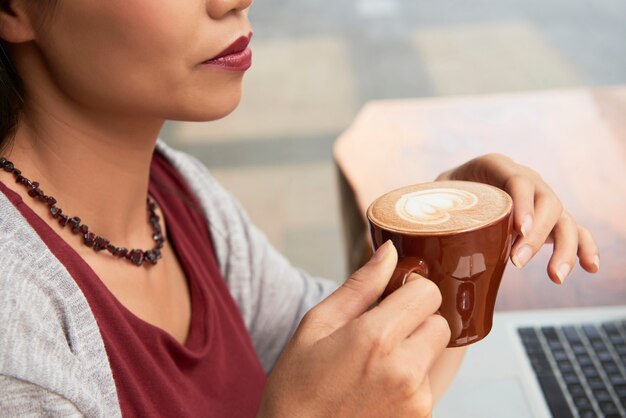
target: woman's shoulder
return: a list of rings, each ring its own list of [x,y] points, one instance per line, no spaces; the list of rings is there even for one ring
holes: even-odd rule
[[[21,254],[19,246],[2,242],[0,246],[0,263],[3,267],[0,276],[0,378],[4,379],[7,392],[16,391],[24,405],[36,403],[43,400],[60,396],[76,406],[81,403],[70,397],[69,393],[81,393],[80,386],[97,394],[99,390],[91,381],[85,366],[86,356],[77,356],[75,349],[77,335],[83,331],[76,326],[78,317],[70,313],[71,305],[76,302],[76,298],[65,294],[71,286],[51,269],[39,269],[38,260],[42,256]]]
[[[63,275],[63,266],[57,263],[45,244],[15,208],[10,205],[4,195],[0,195],[0,285],[0,360],[0,373],[17,376],[32,373],[30,364],[45,361],[46,357],[71,358],[71,345],[68,338],[69,329],[72,325],[68,313],[69,306],[76,298],[69,274]]]
[[[13,322],[7,319],[16,319],[26,312],[33,320],[38,319],[48,314],[48,310],[62,310],[63,299],[61,294],[63,290],[71,288],[67,283],[63,283],[63,266],[54,256],[35,230],[14,204],[4,194],[0,193],[0,266],[0,310],[2,319],[0,327],[6,327]],[[47,317],[49,326],[53,326],[52,318]],[[66,274],[66,281],[72,280],[70,276]]]
[[[40,388],[36,393],[50,393],[59,395],[69,400],[82,411],[100,409],[105,405],[112,405],[112,411],[119,409],[109,365],[98,327],[86,299],[71,276],[9,199],[0,192],[0,289],[0,376],[28,388]]]
[[[67,308],[67,303],[54,288],[49,287],[43,272],[39,272],[30,265],[33,259],[29,257],[17,258],[18,249],[2,244],[0,246],[0,262],[3,267],[0,273],[0,350],[0,373],[19,378],[31,375],[33,366],[42,364],[49,357],[71,359],[71,346],[66,335],[68,325],[64,323],[64,312]]]

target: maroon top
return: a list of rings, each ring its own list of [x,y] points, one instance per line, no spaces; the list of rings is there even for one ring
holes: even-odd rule
[[[0,182],[0,189],[15,205],[55,255],[65,266],[84,294],[99,326],[112,370],[122,413],[126,417],[138,416],[147,417],[252,417],[256,415],[266,378],[236,304],[232,297],[219,270],[206,220],[198,209],[198,203],[182,177],[163,156],[155,152],[152,162],[149,191],[161,209],[167,225],[168,241],[177,254],[188,281],[191,296],[192,316],[187,340],[183,346],[165,331],[140,319],[123,306],[106,287],[89,266],[57,233],[58,228],[51,228],[23,202],[20,196]]]

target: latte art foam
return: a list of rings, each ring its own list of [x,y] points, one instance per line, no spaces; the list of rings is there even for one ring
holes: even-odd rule
[[[408,221],[418,224],[437,224],[445,222],[449,220],[452,212],[461,211],[474,207],[478,201],[478,197],[474,194],[464,190],[445,188],[435,188],[435,189],[403,194],[396,204],[395,208],[399,216]]]
[[[376,200],[368,209],[367,216],[374,223],[385,229],[412,234],[443,234],[460,232],[479,228],[501,218],[510,212],[512,208],[512,200],[508,194],[497,188],[480,183],[461,181],[442,181],[409,186],[387,193]]]

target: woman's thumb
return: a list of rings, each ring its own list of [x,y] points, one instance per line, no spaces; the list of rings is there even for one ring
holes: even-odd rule
[[[328,328],[329,334],[364,313],[382,294],[397,264],[397,251],[390,240],[379,247],[370,260],[362,267],[354,273],[332,294],[314,308],[316,320],[327,324],[324,328]]]

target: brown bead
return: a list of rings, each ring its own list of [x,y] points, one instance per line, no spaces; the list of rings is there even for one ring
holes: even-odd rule
[[[109,242],[107,239],[99,236],[97,236],[94,242],[93,250],[97,252],[102,250],[105,249]]]
[[[50,208],[50,212],[53,217],[56,218],[62,213],[62,210],[59,208],[55,206],[51,206]]]
[[[149,251],[145,251],[144,255],[145,257],[151,264],[155,265],[157,262],[157,254],[152,250],[147,250]]]
[[[14,169],[14,167],[13,163],[7,160],[4,164],[3,167],[3,168],[5,171],[10,172]]]
[[[65,227],[69,219],[69,218],[67,215],[63,214],[59,214],[58,219],[59,223],[61,227]]]
[[[21,175],[21,170],[14,168],[13,173],[13,174],[17,176]]]
[[[138,249],[134,249],[128,254],[127,258],[134,264],[138,266],[139,266],[143,263],[144,259],[144,253],[143,251]]]
[[[87,245],[89,247],[93,247],[95,240],[96,236],[95,234],[91,232],[88,232],[83,235],[83,240],[86,246]]]
[[[74,233],[76,233],[80,232],[80,225],[81,219],[78,217],[74,217],[70,219],[69,219],[68,223],[71,225],[73,234]]]
[[[31,189],[28,191],[28,195],[32,197],[35,197],[37,195],[37,191],[36,190],[38,189]]]
[[[86,234],[89,230],[87,225],[86,224],[82,224],[79,229],[81,233]]]
[[[117,247],[116,250],[116,255],[121,258],[127,257],[128,253],[128,249],[123,247]]]
[[[52,206],[56,204],[57,202],[55,198],[51,196],[48,196],[47,199],[47,204],[50,206]]]

